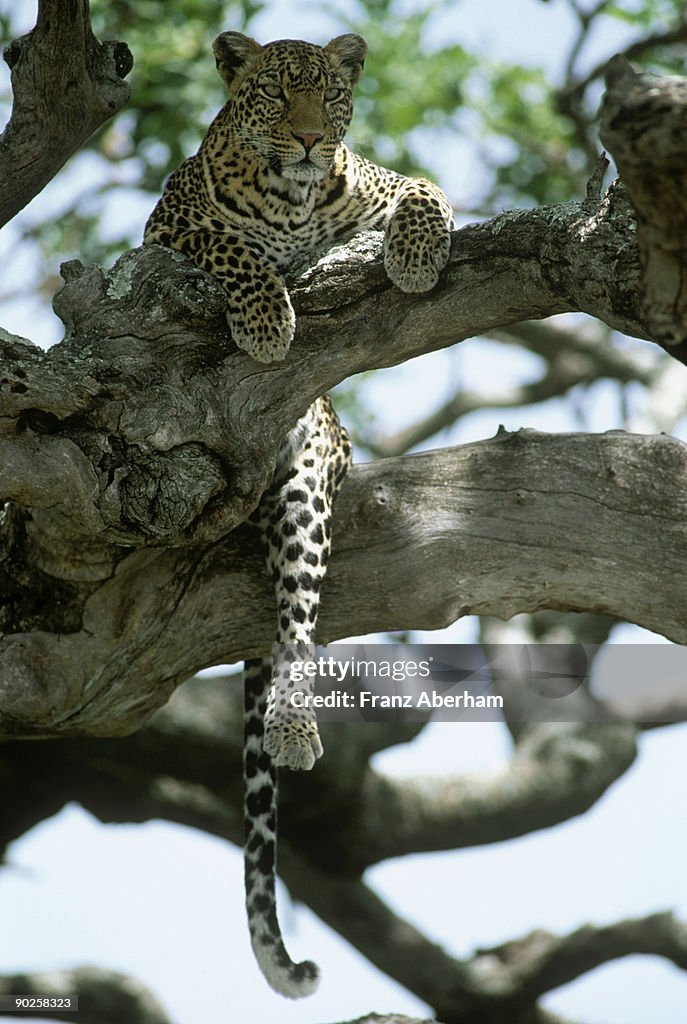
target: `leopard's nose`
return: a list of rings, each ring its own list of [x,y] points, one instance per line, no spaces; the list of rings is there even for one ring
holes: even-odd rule
[[[307,154],[312,149],[315,144],[323,138],[323,133],[319,132],[293,132],[294,136],[302,143]]]

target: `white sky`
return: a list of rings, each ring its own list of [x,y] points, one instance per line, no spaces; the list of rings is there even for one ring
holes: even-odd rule
[[[102,826],[72,806],[13,845],[10,868],[0,873],[0,971],[31,970],[90,963],[135,975],[151,987],[177,1024],[196,1024],[200,1020],[256,1020],[263,1024],[339,1021],[370,1011],[427,1012],[419,1001],[376,971],[304,908],[291,905],[282,887],[280,909],[287,945],[294,957],[312,957],[319,962],[324,976],[319,992],[304,1003],[292,1004],[271,993],[254,964],[244,920],[241,852],[225,842],[165,823],[152,822],[142,826]],[[684,872],[685,826],[684,783],[686,726],[660,730],[643,737],[638,762],[588,815],[542,833],[487,848],[401,859],[373,868],[367,879],[394,908],[457,955],[524,934],[538,927],[564,932],[590,920],[600,923],[669,908],[687,919]],[[600,969],[547,998],[547,1007],[587,1024],[685,1024],[687,976],[659,959],[634,957]],[[558,56],[570,37],[571,21],[563,0],[465,0],[433,28],[495,57],[558,68]],[[508,750],[505,732],[496,724],[443,724],[431,725],[415,743],[396,748],[377,758],[379,767],[404,774],[490,770],[504,763]],[[390,429],[396,408],[432,406],[438,389],[463,376],[475,387],[494,369],[493,357],[469,343],[460,347],[460,358],[441,352],[422,364],[388,372],[375,387]],[[288,35],[320,39],[342,27],[317,15],[312,4],[279,2],[258,19],[253,32],[263,40]],[[544,411],[472,416],[454,441],[493,434],[496,423],[571,430],[569,413],[550,403]],[[599,385],[589,396],[591,428],[614,427],[613,387]],[[0,319],[9,329],[34,337],[37,311],[20,303]],[[452,166],[449,158],[441,182],[453,196],[470,188],[470,166]],[[590,62],[623,45],[620,25],[594,39]],[[527,356],[504,359],[500,349],[499,372],[527,373]],[[471,640],[471,624],[462,622],[440,639]],[[15,0],[0,0],[0,11],[15,6]],[[28,27],[35,4],[25,3]],[[0,258],[9,256],[0,239]],[[623,630],[623,640],[639,639]]]

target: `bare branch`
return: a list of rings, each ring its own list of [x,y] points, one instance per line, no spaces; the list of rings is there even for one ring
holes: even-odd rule
[[[172,1020],[145,986],[129,976],[96,968],[83,967],[69,970],[0,975],[0,995],[20,995],[58,999],[77,996],[79,1001],[79,1010],[64,1011],[45,1007],[22,1008],[21,1015],[26,1018],[39,1017],[57,1021],[69,1021],[81,1024],[135,1024],[172,1024]]]
[[[315,869],[309,877],[308,905],[378,967],[434,1007],[438,1018],[478,1024],[486,1019],[507,1020],[516,1024],[551,1024],[560,1019],[541,1010],[537,1004],[538,997],[612,959],[639,953],[663,956],[684,969],[687,950],[687,927],[668,913],[652,915],[644,919],[628,920],[604,927],[586,926],[563,938],[542,931],[493,949],[478,951],[472,959],[453,958],[392,911],[363,882],[334,879]]]
[[[373,1013],[357,1019],[355,1021],[341,1022],[341,1024],[442,1024],[440,1022],[433,1020],[414,1018],[399,1014],[394,1013],[390,1014],[381,1014]]]
[[[556,936],[540,929],[523,938],[492,949],[480,950],[478,956],[484,956],[485,970],[500,978],[502,984],[508,983],[516,990],[526,992],[533,998],[569,982],[602,964],[632,954],[656,955],[666,958],[683,970],[687,969],[687,926],[675,919],[671,912],[661,912],[641,918],[627,919],[608,926],[585,925],[567,936]]]
[[[635,729],[631,726],[587,726],[561,723],[531,724],[528,739],[519,744],[511,763],[504,771],[485,776],[399,781],[368,772],[362,834],[365,857],[371,862],[409,853],[461,848],[498,842],[554,825],[584,812],[627,770],[635,755]]]
[[[601,138],[614,157],[637,214],[638,240],[642,265],[642,305],[652,336],[666,345],[681,345],[687,337],[687,177],[685,157],[687,153],[687,79],[635,73],[623,57],[616,57],[608,64],[606,93],[602,109]],[[686,21],[682,31],[687,39]]]
[[[560,320],[545,321],[528,321],[492,331],[489,336],[510,344],[515,343],[551,362],[555,368],[559,362],[574,369],[582,376],[595,370],[596,379],[603,378],[615,379],[624,383],[636,381],[650,387],[656,372],[655,365],[656,360],[645,357],[661,355],[644,349],[640,355],[611,341],[609,329],[602,323],[592,321],[582,324],[571,325]]]
[[[682,14],[682,21],[671,28],[645,35],[631,43],[618,55],[627,61],[637,59],[654,50],[675,45],[687,41],[687,20]],[[569,113],[571,105],[578,105],[581,97],[590,84],[603,76],[610,63],[605,59],[592,67],[582,78],[576,80],[571,77],[567,81],[565,89],[559,94],[559,109],[565,113]],[[599,7],[607,6],[605,0]],[[591,17],[595,16],[597,12],[591,11]]]
[[[113,41],[100,44],[91,32],[88,0],[39,0],[37,24],[29,34],[13,42],[5,51],[5,59],[11,68],[14,99],[11,117],[0,139],[0,226],[11,219],[50,181],[69,158],[100,125],[120,110],[128,101],[130,89],[123,80],[134,62],[125,43]]]
[[[361,443],[375,456],[386,457],[403,454],[451,426],[468,414],[477,410],[511,408],[532,404],[561,396],[574,386],[597,379],[590,371],[572,367],[568,361],[568,365],[551,365],[538,380],[493,392],[458,389],[452,397],[427,416],[411,424],[394,434],[375,440],[363,439]]]

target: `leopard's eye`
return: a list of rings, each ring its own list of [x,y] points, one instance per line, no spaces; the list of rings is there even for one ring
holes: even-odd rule
[[[335,101],[339,99],[343,96],[344,90],[338,87],[331,87],[326,89],[324,93],[324,97],[326,101],[331,102]]]
[[[270,80],[269,80],[259,83],[259,88],[268,98],[275,99],[282,99],[284,95],[282,88],[279,84]]]

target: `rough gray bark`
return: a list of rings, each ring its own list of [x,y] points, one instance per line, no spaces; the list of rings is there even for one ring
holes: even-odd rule
[[[37,23],[32,31],[6,48],[4,57],[12,72],[13,105],[11,118],[0,138],[0,227],[16,215],[57,173],[93,132],[122,108],[129,98],[130,88],[123,80],[132,67],[133,60],[126,44],[114,40],[100,44],[91,32],[88,0],[39,0]]]
[[[629,192],[636,212],[638,240],[642,266],[642,308],[652,336],[665,345],[682,345],[687,337],[687,121],[687,79],[675,77],[660,77],[646,73],[636,74],[624,58],[616,57],[609,64],[606,77],[607,87],[602,109],[601,139],[613,154],[623,181]]]

